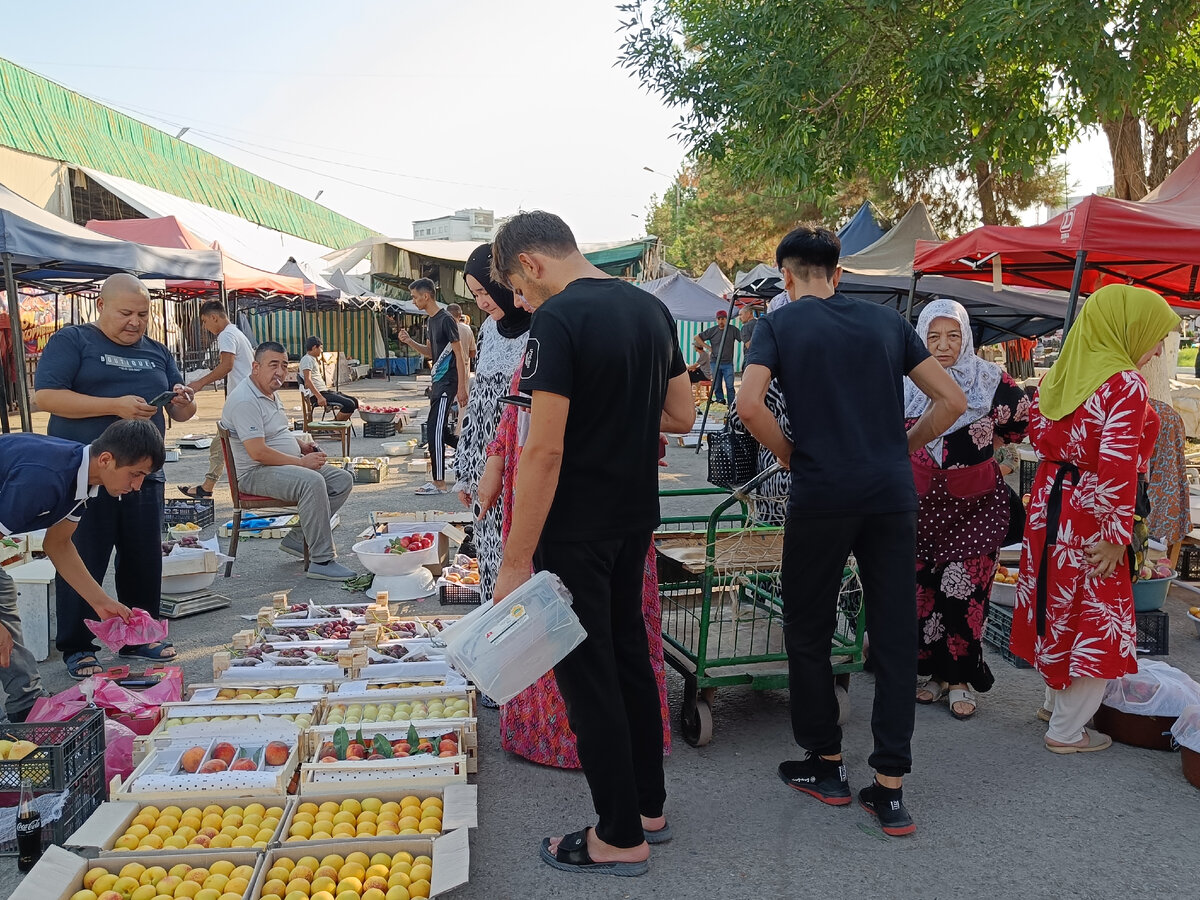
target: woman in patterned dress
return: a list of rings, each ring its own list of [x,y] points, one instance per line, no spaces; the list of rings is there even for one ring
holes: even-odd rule
[[[1175,377],[1179,346],[1179,332],[1172,332],[1166,337],[1163,353],[1141,368],[1142,375],[1146,379],[1150,406],[1160,418],[1160,428],[1148,471],[1148,490],[1152,511],[1147,521],[1150,536],[1167,544],[1169,560],[1173,567],[1177,562],[1182,540],[1191,530],[1190,494],[1186,472],[1186,431],[1181,415],[1171,406],[1171,380]]]
[[[1085,303],[1064,344],[1061,355],[1043,379],[1030,417],[1030,437],[1040,461],[1032,490],[1023,542],[1010,649],[1034,665],[1047,684],[1046,701],[1038,716],[1049,721],[1044,745],[1055,754],[1095,751],[1111,746],[1111,738],[1085,725],[1101,704],[1107,681],[1137,671],[1135,625],[1127,546],[1131,542],[1139,473],[1146,470],[1158,431],[1158,418],[1147,402],[1146,382],[1137,370],[1162,351],[1163,339],[1180,321],[1162,298],[1150,290],[1112,284],[1095,292]]]
[[[568,721],[564,702],[552,670],[500,708],[501,745],[505,749],[538,764],[570,769],[580,769],[575,736]],[[512,516],[515,486],[520,453],[528,433],[529,413],[517,406],[506,403],[494,439],[487,449],[487,463],[478,487],[481,507],[500,510],[503,525],[503,539],[507,539]],[[643,610],[652,667],[657,681],[663,725],[664,756],[669,753],[671,733],[662,637],[660,597],[658,591],[655,549],[652,541],[647,557],[643,580]],[[510,394],[519,394],[520,370],[512,378]]]
[[[484,469],[487,447],[494,437],[501,412],[499,400],[508,392],[514,372],[518,370],[524,353],[531,316],[529,312],[517,305],[512,292],[491,279],[491,245],[484,244],[474,250],[465,264],[465,281],[481,310],[489,316],[480,329],[476,367],[455,459],[457,478],[455,489],[464,507],[473,508],[478,499],[478,485]],[[500,511],[492,508],[474,525],[474,541],[478,558],[482,597],[490,600],[502,557]]]
[[[998,366],[976,356],[968,313],[957,301],[941,299],[930,302],[920,314],[916,330],[934,357],[951,374],[968,399],[967,411],[942,435],[910,456],[919,499],[917,538],[918,673],[928,679],[917,687],[917,703],[934,704],[948,694],[950,711],[956,719],[968,719],[977,711],[977,694],[989,691],[995,680],[983,656],[982,638],[999,551],[1008,529],[1010,515],[1008,490],[994,456],[995,444],[1022,441],[1028,424],[1029,400],[1018,384]],[[929,399],[909,379],[905,379],[906,428],[911,428],[928,407]]]

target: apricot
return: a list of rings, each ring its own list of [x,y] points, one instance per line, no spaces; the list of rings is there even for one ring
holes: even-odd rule
[[[191,773],[195,773],[199,770],[205,754],[205,747],[195,746],[185,751],[181,757],[181,768],[186,772]],[[143,810],[142,815],[146,815],[147,810]]]

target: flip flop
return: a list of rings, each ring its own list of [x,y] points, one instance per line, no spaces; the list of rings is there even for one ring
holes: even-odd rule
[[[1045,742],[1046,749],[1055,754],[1069,754],[1081,752],[1094,752],[1106,749],[1112,745],[1112,739],[1107,735],[1091,728],[1085,728],[1084,731],[1089,743],[1085,746],[1071,745],[1054,745]]]
[[[185,496],[191,499],[205,499],[213,497],[213,492],[204,489],[202,485],[197,485],[193,487],[180,487],[179,490]]]
[[[932,705],[938,703],[947,693],[948,683],[930,679],[918,685],[917,691],[927,691],[932,695],[931,699],[927,699],[915,698],[917,703],[923,705]]]
[[[648,844],[655,845],[665,843],[671,840],[673,837],[670,824],[668,823],[661,828],[654,831],[643,829],[644,838]]]
[[[634,862],[613,862],[599,863],[592,860],[588,854],[586,837],[590,829],[587,828],[564,836],[555,854],[549,850],[551,838],[544,838],[540,850],[541,859],[549,865],[559,870],[569,872],[630,877],[645,874],[649,869],[648,861]]]
[[[99,664],[95,653],[82,651],[69,654],[64,660],[68,673],[73,680],[82,681],[95,675],[100,674],[105,670]],[[82,668],[93,668],[99,670],[85,675],[78,671]]]
[[[174,659],[179,654],[163,655],[163,651],[169,648],[173,648],[173,644],[167,640],[153,644],[131,645],[122,648],[118,655],[123,658],[132,658],[148,660],[156,662],[164,662]]]

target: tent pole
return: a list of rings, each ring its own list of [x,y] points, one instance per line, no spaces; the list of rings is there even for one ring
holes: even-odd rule
[[[699,455],[703,442],[703,436],[712,403],[712,399],[716,384],[714,384],[707,397],[695,454]],[[726,328],[722,332],[722,337],[717,355],[712,363],[715,383],[719,377],[717,371],[726,341],[729,335],[730,324]],[[730,298],[727,321],[731,323],[733,318],[733,312],[736,302],[736,293]],[[733,404],[734,397],[726,397],[727,411]]]
[[[3,257],[3,270],[10,320],[10,336],[12,340],[16,394],[20,418],[23,431],[32,433],[31,415],[27,381],[22,328],[20,314],[19,296],[17,292],[17,286],[12,267],[12,253],[4,252]]]
[[[388,316],[386,307],[381,306],[381,313],[382,335],[385,351],[384,362],[385,360],[385,380],[390,383],[390,334],[388,328]]]
[[[1064,343],[1076,316],[1079,297],[1087,253],[1086,250],[1081,249],[1077,252],[1066,314],[1063,327],[1063,337]]]
[[[907,304],[905,318],[911,324],[913,321],[913,311],[916,288],[918,280],[920,276],[915,270],[911,277],[909,290],[907,298]]]

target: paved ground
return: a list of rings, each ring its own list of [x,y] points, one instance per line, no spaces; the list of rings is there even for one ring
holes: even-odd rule
[[[981,893],[991,897],[1197,897],[1198,793],[1182,779],[1179,756],[1118,746],[1100,754],[1057,757],[1041,748],[1042,725],[1032,718],[1042,696],[1039,678],[1029,670],[1017,670],[989,651],[998,682],[969,723],[952,720],[945,707],[918,707],[914,773],[906,782],[906,800],[920,828],[914,838],[886,839],[859,807],[834,809],[788,791],[775,776],[777,763],[798,753],[790,738],[787,692],[719,691],[715,702],[713,743],[698,750],[679,738],[677,717],[683,682],[670,674],[676,737],[666,766],[674,841],[654,850],[650,875],[630,880],[566,875],[549,869],[536,858],[540,837],[575,829],[593,820],[582,775],[537,767],[505,754],[499,747],[496,712],[483,710],[480,719],[480,826],[471,837],[471,881],[454,896],[473,898],[884,897],[952,898]],[[245,540],[233,577],[216,585],[234,600],[232,609],[172,622],[171,633],[190,681],[209,681],[211,655],[274,590],[292,588],[292,597],[331,600],[344,595],[336,585],[303,579],[299,563],[279,552],[274,541]],[[453,497],[437,505],[410,492],[425,479],[401,473],[381,485],[357,485],[335,536],[345,554],[372,509],[454,508]],[[844,736],[852,787],[867,784],[872,678],[856,674],[851,687],[852,717]],[[1176,587],[1166,605],[1172,619],[1170,663],[1200,676],[1200,642],[1184,613],[1196,595]],[[704,457],[672,446],[663,487],[703,485]],[[349,392],[420,406],[424,400],[412,380],[356,383]],[[207,451],[184,451],[183,461],[167,465],[169,488],[199,481],[206,467]],[[205,392],[200,419],[185,430],[212,433],[221,395]],[[69,683],[56,655],[42,667],[49,689],[60,690]],[[13,859],[0,860],[0,896],[18,883]],[[358,438],[352,452],[377,453],[379,442]],[[217,509],[228,515],[228,494],[222,484]],[[440,609],[428,601],[413,606],[423,612]]]

